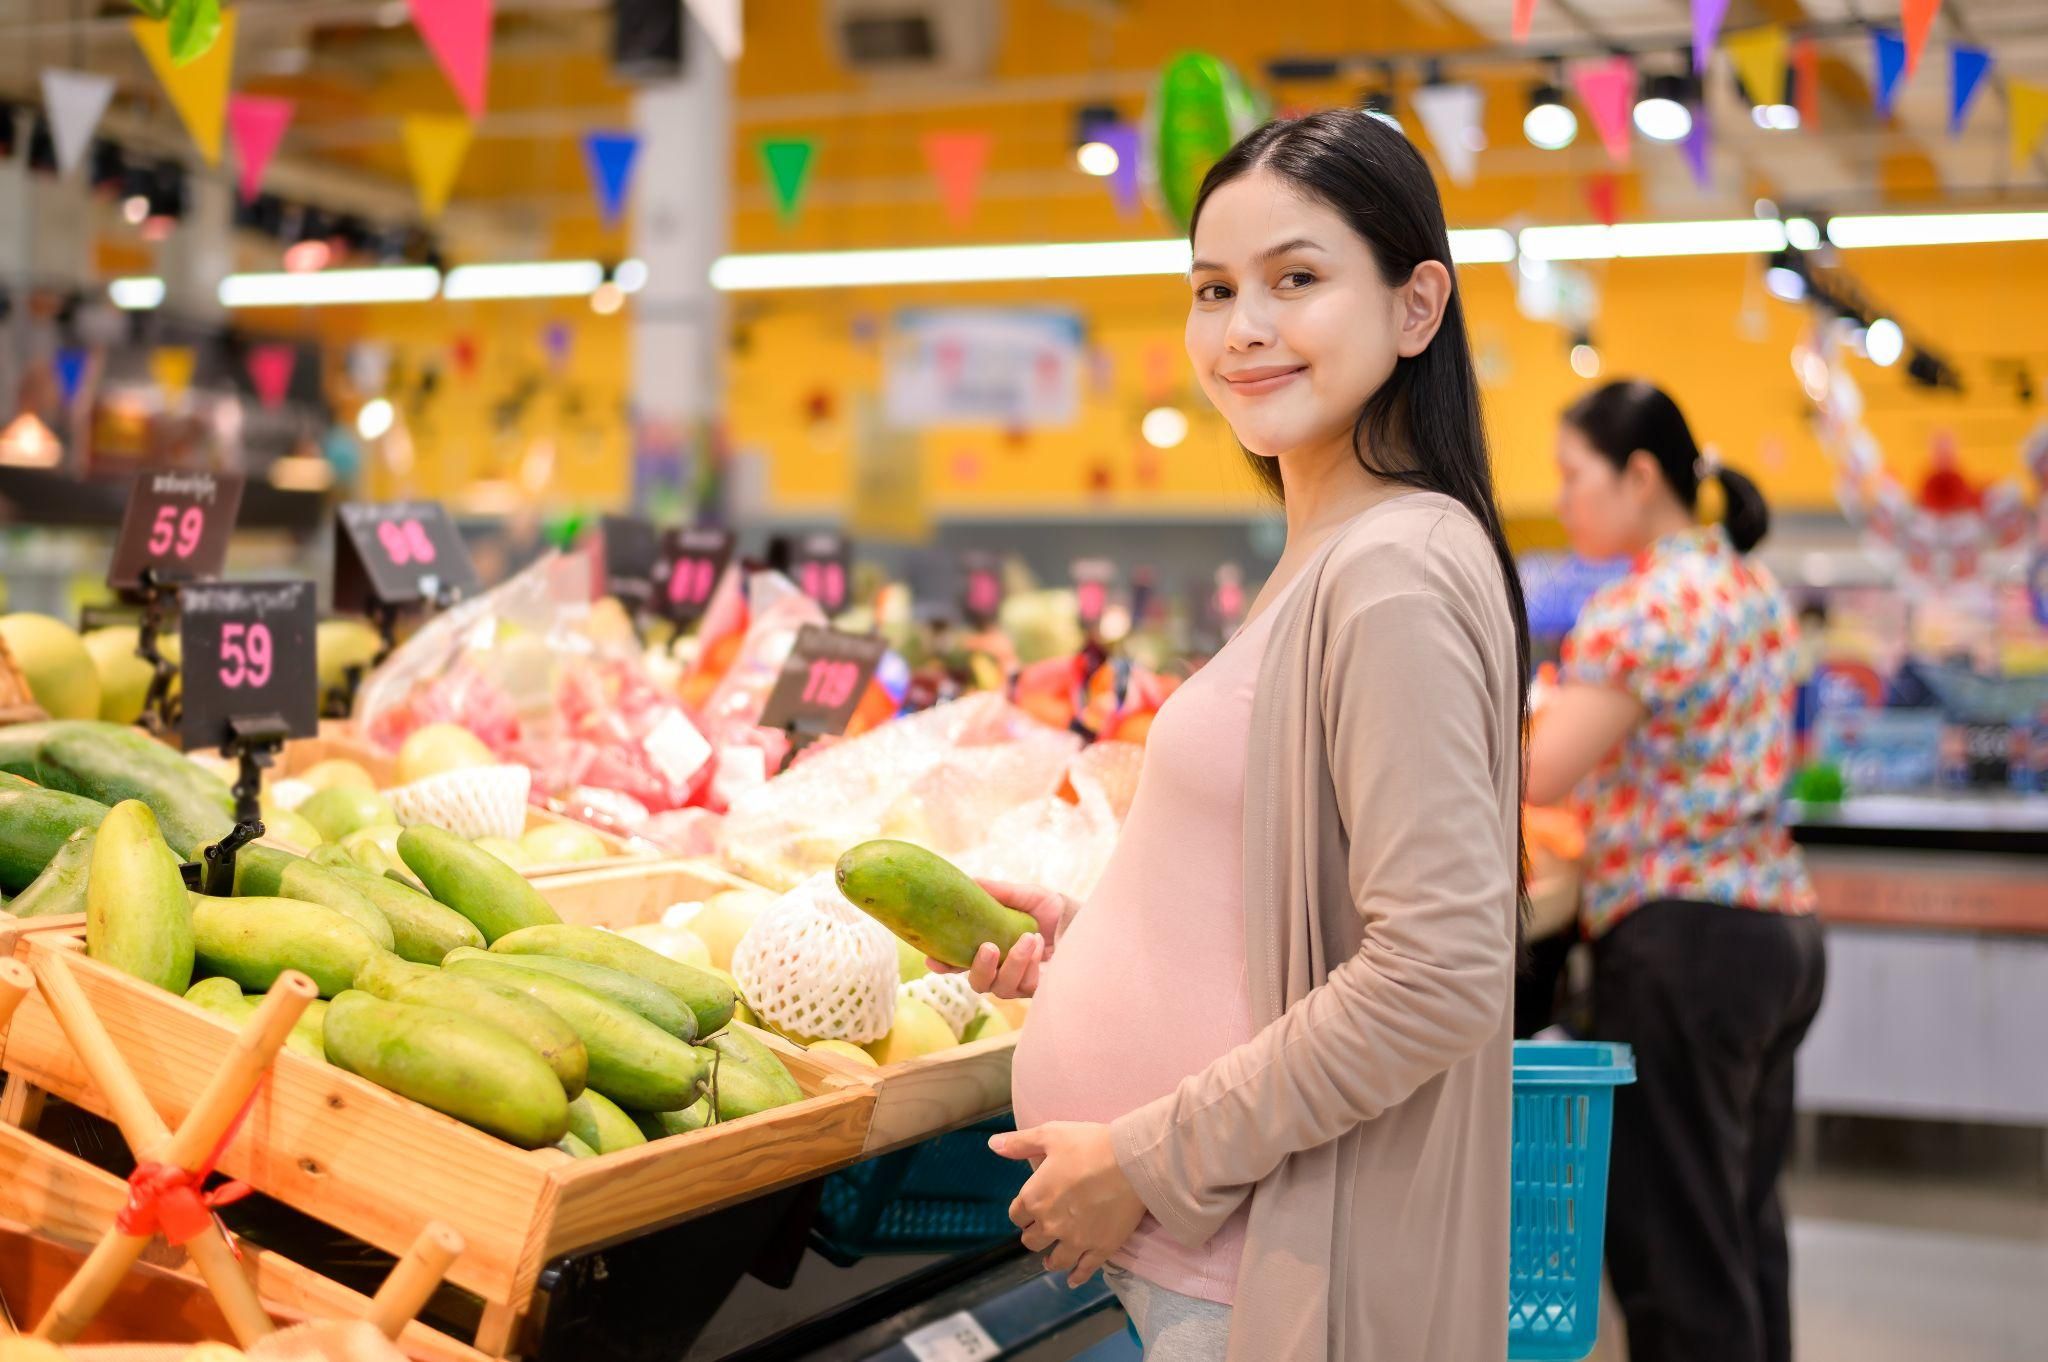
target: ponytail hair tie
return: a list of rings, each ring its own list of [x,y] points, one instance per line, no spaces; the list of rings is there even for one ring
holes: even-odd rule
[[[1694,462],[1694,471],[1696,480],[1702,482],[1718,478],[1720,466],[1716,450],[1710,446],[1701,452]]]

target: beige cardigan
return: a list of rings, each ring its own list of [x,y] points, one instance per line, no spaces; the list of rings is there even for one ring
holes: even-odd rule
[[[1497,1362],[1506,1352],[1510,1197],[1511,1037],[1520,755],[1515,640],[1495,554],[1476,520],[1449,497],[1413,493],[1376,505],[1333,537],[1280,607],[1259,680],[1247,777],[1245,915],[1255,1038],[1111,1126],[1118,1159],[1148,1208],[1175,1238],[1199,1245],[1250,1195],[1253,1201],[1230,1338],[1230,1362]]]

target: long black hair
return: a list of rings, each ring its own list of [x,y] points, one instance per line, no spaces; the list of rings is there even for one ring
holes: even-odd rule
[[[1340,108],[1267,123],[1238,142],[1208,171],[1191,214],[1190,239],[1208,198],[1219,188],[1256,169],[1266,169],[1341,215],[1373,252],[1382,279],[1390,288],[1404,285],[1424,261],[1436,261],[1455,274],[1441,201],[1426,162],[1403,133],[1360,109]],[[1498,508],[1460,291],[1454,285],[1438,331],[1422,353],[1398,358],[1391,376],[1367,399],[1353,426],[1353,452],[1363,470],[1387,481],[1448,496],[1465,507],[1482,526],[1497,553],[1517,646],[1518,713],[1526,726],[1531,647],[1522,585]],[[1283,495],[1277,460],[1246,453],[1256,474],[1276,496]],[[1518,833],[1518,865],[1526,869],[1526,854]]]
[[[1583,435],[1590,446],[1618,470],[1625,468],[1634,451],[1643,450],[1655,460],[1668,487],[1688,512],[1697,511],[1701,483],[1710,477],[1721,484],[1725,505],[1722,522],[1734,547],[1745,554],[1766,536],[1770,523],[1769,506],[1754,481],[1734,470],[1706,463],[1680,407],[1666,392],[1643,380],[1610,382],[1579,399],[1564,414],[1563,420]]]

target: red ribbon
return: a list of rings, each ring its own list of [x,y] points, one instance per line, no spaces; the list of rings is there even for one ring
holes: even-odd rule
[[[189,1171],[164,1163],[144,1160],[128,1177],[129,1199],[116,1217],[116,1227],[125,1235],[144,1238],[160,1233],[170,1245],[181,1246],[205,1231],[213,1222],[215,1209],[235,1203],[255,1191],[247,1183],[233,1179],[210,1191],[200,1190],[251,1111],[263,1084],[261,1078],[219,1141],[198,1168]]]

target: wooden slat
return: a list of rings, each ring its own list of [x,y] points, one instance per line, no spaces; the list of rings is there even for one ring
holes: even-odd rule
[[[791,1053],[830,1067],[842,1078],[874,1089],[877,1099],[862,1157],[871,1157],[1004,1112],[1011,1106],[1011,1067],[1018,1035],[1008,1032],[963,1046],[876,1069],[823,1052],[813,1054],[772,1033],[757,1033],[789,1063]]]

